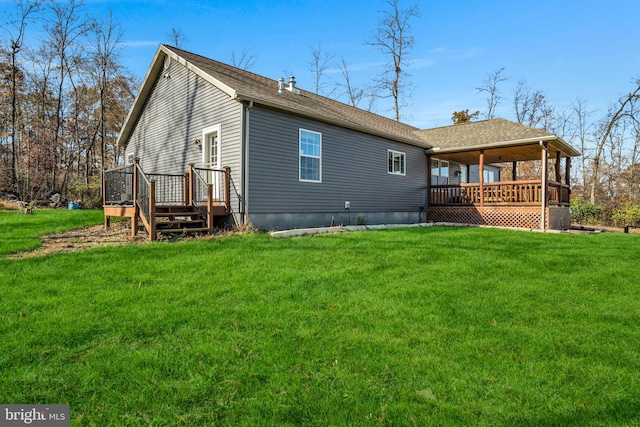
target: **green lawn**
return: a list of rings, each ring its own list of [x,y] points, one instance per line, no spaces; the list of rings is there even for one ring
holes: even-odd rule
[[[58,233],[72,229],[100,223],[103,219],[103,212],[99,210],[78,210],[68,211],[37,209],[30,215],[26,215],[17,210],[0,210],[0,258],[10,253],[30,250],[40,246],[42,234]]]
[[[15,261],[0,259],[0,403],[70,403],[72,425],[223,425],[238,426],[361,425],[640,426],[640,237],[621,234],[580,235],[532,233],[486,229],[437,227],[348,233],[279,240],[260,233],[218,239],[103,248]],[[38,217],[0,215],[0,226],[29,227]],[[50,221],[67,221],[71,212],[62,212]],[[41,233],[49,232],[48,224],[40,224]]]

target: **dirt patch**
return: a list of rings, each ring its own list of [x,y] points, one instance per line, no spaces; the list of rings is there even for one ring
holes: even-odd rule
[[[7,259],[20,259],[40,256],[53,253],[70,252],[100,246],[130,244],[140,244],[148,242],[148,235],[144,232],[139,232],[137,236],[133,237],[130,234],[130,223],[127,221],[113,223],[107,230],[103,225],[92,226],[73,230],[58,234],[47,235],[42,238],[42,247],[30,251],[17,253],[7,256]]]

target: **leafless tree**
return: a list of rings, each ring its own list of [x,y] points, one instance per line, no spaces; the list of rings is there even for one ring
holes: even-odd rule
[[[541,91],[537,90],[535,91],[528,86],[524,80],[519,80],[514,91],[514,109],[518,123],[547,130],[551,127],[551,123],[553,119],[553,107],[548,104],[545,94]]]
[[[338,67],[342,75],[342,82],[337,82],[336,86],[342,90],[342,94],[347,98],[349,104],[354,107],[358,107],[362,100],[367,97],[367,93],[365,89],[354,86],[349,73],[349,69],[344,58],[342,58]],[[371,99],[370,100],[368,109],[371,110],[373,106]]]
[[[248,71],[255,65],[256,55],[251,52],[243,47],[242,51],[237,55],[235,50],[231,50],[231,65],[237,68]]]
[[[18,53],[22,50],[24,39],[26,26],[33,15],[41,9],[42,0],[28,1],[18,0],[16,4],[17,10],[16,14],[10,18],[9,24],[10,28],[3,27],[9,36],[10,48],[11,70],[11,150],[12,154],[11,167],[11,186],[17,189],[18,152],[17,141],[17,112],[18,108],[17,101],[17,78],[18,70],[16,60]]]
[[[72,75],[77,66],[81,65],[84,61],[78,59],[84,53],[79,44],[80,40],[95,26],[95,22],[80,13],[84,3],[71,0],[66,3],[51,2],[50,7],[53,14],[52,20],[46,28],[48,35],[47,45],[56,59],[58,69],[56,123],[54,138],[52,149],[53,153],[53,171],[51,183],[51,188],[55,188],[57,184],[57,175],[58,163],[61,159],[60,147],[62,142],[64,119],[64,113],[63,109],[65,84]]]
[[[635,88],[633,91],[619,99],[616,105],[611,107],[607,115],[601,122],[597,133],[598,137],[592,164],[590,199],[591,203],[596,203],[596,195],[603,152],[605,145],[613,136],[614,132],[620,121],[626,118],[635,123],[639,121],[640,117],[637,117],[634,110],[635,104],[640,98],[640,78],[634,82]]]
[[[326,84],[323,80],[326,71],[329,66],[329,62],[334,58],[334,55],[322,51],[322,47],[320,43],[318,46],[312,48],[312,61],[310,64],[310,70],[314,75],[314,85],[315,93],[317,94],[321,93]]]
[[[486,119],[491,119],[495,117],[495,112],[498,105],[502,99],[501,91],[499,86],[499,84],[509,79],[503,76],[503,74],[505,67],[501,68],[487,74],[487,77],[484,81],[482,86],[476,88],[477,92],[480,93],[487,92],[487,112],[483,114]]]
[[[120,70],[118,58],[119,54],[118,47],[122,38],[122,32],[118,24],[113,19],[112,11],[110,9],[108,18],[100,23],[96,28],[93,42],[94,46],[94,61],[98,72],[97,79],[100,101],[100,149],[101,163],[102,167],[106,167],[105,152],[106,120],[106,104],[107,92],[110,86],[109,81]],[[86,171],[87,181],[90,174],[89,164],[87,161],[87,167]]]
[[[590,120],[590,116],[593,114],[593,110],[588,109],[586,100],[581,99],[577,99],[575,103],[572,105],[573,113],[574,127],[573,140],[578,142],[582,154],[580,168],[582,186],[583,190],[587,185],[587,161],[589,158],[588,150],[589,142],[589,137],[592,133],[593,124]]]
[[[170,41],[173,46],[177,48],[182,48],[187,39],[182,30],[174,27],[172,27],[170,31],[166,34]]]
[[[408,75],[405,69],[408,65],[408,56],[415,45],[415,39],[412,34],[410,22],[412,18],[419,17],[419,7],[417,3],[406,9],[400,9],[399,0],[389,0],[385,2],[391,10],[383,11],[383,16],[372,40],[366,43],[378,50],[389,59],[383,72],[375,81],[379,97],[393,97],[394,108],[393,106],[395,120],[399,121],[401,117],[401,109],[406,103],[402,100],[409,96],[406,91],[407,85],[405,79]]]

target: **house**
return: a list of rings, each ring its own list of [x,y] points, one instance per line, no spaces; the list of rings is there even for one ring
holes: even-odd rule
[[[157,231],[176,232],[188,227],[203,231],[220,224],[250,224],[260,229],[301,228],[345,224],[417,223],[433,220],[492,224],[496,215],[500,216],[499,225],[553,228],[568,226],[568,177],[561,185],[560,160],[565,159],[567,178],[571,157],[580,154],[555,135],[500,119],[428,130],[422,130],[297,88],[294,77],[277,81],[172,47],[160,45],[117,141],[125,148],[126,166],[105,172],[103,190],[106,224],[111,216],[129,216],[134,219],[131,230],[137,230],[139,217],[154,238]],[[535,182],[500,181],[501,163],[539,159],[548,164],[547,158],[555,159],[556,183],[547,182],[545,175]]]

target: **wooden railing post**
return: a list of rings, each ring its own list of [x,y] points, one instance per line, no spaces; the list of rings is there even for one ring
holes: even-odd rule
[[[484,151],[482,150],[480,151],[479,164],[479,184],[480,190],[479,188],[480,196],[480,206],[481,208],[484,204],[484,197],[485,199],[484,192]]]
[[[230,167],[226,166],[228,167],[224,167],[224,178],[223,176],[224,184],[224,201],[227,214],[230,210]]]
[[[190,164],[189,165],[189,173],[188,171],[189,177],[188,176],[189,182],[189,187],[188,191],[189,195],[188,199],[189,201],[189,205],[193,206],[194,205],[195,183],[194,168],[194,164],[192,163]]]
[[[149,183],[149,217],[148,219],[150,227],[149,228],[149,240],[153,242],[156,238],[155,215],[156,211],[155,206],[156,197],[155,190],[155,181],[151,180]]]
[[[209,233],[212,233],[213,229],[213,185],[208,183],[207,188],[207,224]]]
[[[103,214],[104,212],[104,208],[106,204],[106,170],[103,169],[101,174],[102,194]],[[110,224],[110,216],[104,214],[104,227],[105,229],[109,228]]]
[[[188,171],[183,174],[183,205],[187,207],[190,203],[189,191],[190,191],[189,175]]]
[[[134,212],[133,216],[131,220],[131,235],[136,236],[138,232],[139,220],[139,208],[137,198],[138,194],[139,172],[139,159],[135,157],[133,168],[133,175],[132,192]]]

